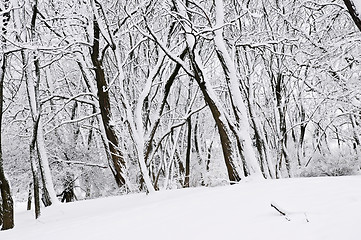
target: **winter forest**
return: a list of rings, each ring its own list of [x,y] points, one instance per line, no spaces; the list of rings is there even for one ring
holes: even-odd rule
[[[26,202],[29,209],[37,219],[47,207],[63,203],[104,197],[144,193],[150,196],[156,192],[174,189],[212,187],[234,185],[245,180],[358,175],[361,163],[361,31],[361,6],[357,0],[83,0],[1,0],[0,5],[0,117],[1,122],[0,187],[0,224],[3,230],[14,228],[14,202]]]

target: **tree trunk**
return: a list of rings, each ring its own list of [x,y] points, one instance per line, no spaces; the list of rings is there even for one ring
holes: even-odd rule
[[[32,198],[33,197],[32,194],[32,188],[33,182],[30,182],[29,187],[28,193],[27,206],[27,210],[29,211],[31,210]]]
[[[301,159],[303,159],[305,154],[304,149],[304,143],[306,131],[307,124],[306,121],[306,115],[305,110],[303,106],[303,103],[300,103],[300,118],[301,124],[300,129],[299,144],[297,144],[297,152],[298,162],[299,166],[302,166],[302,162]]]
[[[147,162],[148,159],[150,155],[152,148],[152,144],[157,130],[160,123],[161,117],[163,113],[165,105],[166,105],[167,99],[171,90],[171,88],[175,80],[176,79],[181,68],[181,66],[178,62],[167,80],[163,91],[163,97],[159,107],[156,119],[151,130],[150,129],[149,137],[145,144],[145,161]],[[183,61],[189,49],[185,48],[182,52],[179,57]]]
[[[36,79],[34,80],[28,65],[29,59],[25,54],[24,50],[21,51],[23,64],[25,68],[24,73],[25,78],[27,87],[29,103],[31,110],[34,128],[37,127],[36,131],[35,141],[38,158],[40,169],[41,178],[43,187],[42,190],[42,199],[45,206],[49,206],[53,204],[58,202],[56,195],[49,165],[49,163],[45,145],[45,141],[43,135],[43,128],[41,120],[41,107],[39,103],[39,99],[40,83],[41,79],[40,74],[40,66],[38,58],[36,52],[31,53],[35,70],[35,75]],[[35,0],[32,6],[32,13],[30,37],[31,41],[35,41],[36,37],[36,29],[37,7],[38,2],[39,1]]]
[[[192,126],[191,115],[187,120],[187,144],[186,153],[185,172],[185,177],[184,184],[183,186],[187,188],[188,187],[190,186],[190,164],[191,152],[192,132]]]
[[[0,193],[1,191],[0,198],[0,225],[2,225],[2,230],[12,229],[14,226],[14,219],[13,200],[11,194],[10,185],[7,178],[5,174],[2,153],[2,129],[3,107],[3,102],[4,98],[3,93],[3,88],[5,75],[6,59],[6,54],[3,53],[0,57]],[[10,12],[3,14],[3,18],[2,33],[5,37],[6,31],[7,33],[6,27],[10,19]],[[5,0],[4,3],[5,11],[9,6],[9,0]],[[5,44],[5,40],[2,38],[0,41],[1,45]]]
[[[265,178],[274,178],[275,176],[274,169],[271,169],[274,167],[272,162],[271,157],[268,141],[267,140],[260,121],[256,113],[256,107],[253,88],[251,87],[253,83],[250,78],[251,77],[246,76],[245,78],[247,81],[246,83],[240,84],[240,86],[246,98],[249,115],[250,120],[252,124],[254,132],[254,135],[257,151],[258,149],[260,167],[263,174]],[[237,47],[236,52],[237,65],[243,64],[240,61],[241,56],[241,51]],[[251,57],[249,57],[248,52],[246,48],[244,48],[244,58],[246,59],[247,63]],[[249,73],[245,73],[247,76]]]
[[[102,117],[98,115],[97,118],[98,123],[100,131],[100,135],[102,143],[104,147],[107,160],[109,167],[110,170],[113,175],[116,182],[118,182],[117,179],[117,172],[115,167],[114,164],[111,152],[110,153],[109,141],[108,141]],[[78,65],[83,77],[85,85],[89,90],[91,92],[95,95],[97,95],[97,89],[96,87],[91,80],[92,78],[86,70],[86,63],[83,58],[83,56],[78,56],[77,61]],[[96,113],[97,109],[100,109],[99,102],[99,100],[98,100],[93,107],[93,114]],[[88,141],[88,145],[90,145],[93,130],[92,129],[89,135]]]
[[[222,151],[229,179],[232,184],[241,180],[239,166],[236,161],[235,156],[234,147],[232,146],[231,131],[228,125],[226,117],[227,113],[223,110],[221,105],[218,101],[218,99],[210,83],[202,66],[202,62],[200,57],[196,51],[196,40],[194,36],[188,33],[192,32],[192,30],[187,24],[184,27],[187,33],[185,36],[188,48],[190,63],[193,71],[194,77],[203,95],[204,99],[211,111],[214,120],[215,120],[218,131],[220,138],[222,149]],[[182,3],[176,3],[177,9],[181,16],[188,18],[187,12]]]
[[[262,173],[252,145],[252,142],[249,131],[249,122],[245,105],[243,101],[241,92],[239,86],[239,82],[237,77],[235,64],[227,50],[223,36],[224,14],[223,0],[215,0],[216,17],[216,21],[217,29],[215,32],[214,40],[216,47],[216,52],[219,60],[223,69],[227,84],[229,87],[230,96],[232,101],[234,110],[236,117],[237,123],[235,124],[236,128],[233,132],[240,143],[239,146],[242,153],[240,157],[243,157],[242,162],[245,163],[250,175],[262,177]]]
[[[93,22],[94,26],[94,40],[93,45],[91,51],[91,58],[94,68],[95,73],[95,77],[97,84],[99,104],[102,119],[107,139],[109,142],[109,148],[112,161],[113,168],[114,172],[115,180],[119,187],[122,187],[126,185],[124,170],[126,166],[123,156],[119,148],[120,147],[119,140],[115,132],[114,126],[112,124],[112,118],[110,102],[108,91],[104,90],[107,88],[107,84],[103,67],[100,59],[99,50],[99,45],[100,31],[98,23],[95,17]]]
[[[203,78],[203,73],[196,62],[195,57],[191,57],[191,62],[194,72],[195,78],[203,94],[205,101],[209,107],[216,124],[220,138],[222,149],[224,159],[227,170],[228,176],[231,183],[239,182],[241,178],[236,166],[234,156],[234,149],[232,145],[232,141],[230,135],[230,130],[227,126],[226,120],[224,117],[224,113],[220,109],[214,98],[216,97],[212,94],[211,90],[211,86]]]
[[[0,196],[0,226],[2,226],[3,220],[3,209],[2,204],[1,193]]]
[[[284,94],[283,92],[285,87],[284,84],[284,77],[280,72],[274,79],[276,80],[275,85],[275,89],[276,101],[277,105],[276,108],[278,112],[279,128],[279,148],[280,156],[279,163],[281,163],[283,158],[285,162],[288,177],[292,176],[291,170],[290,159],[288,152],[287,145],[288,138],[286,120],[286,110],[287,106],[285,102],[284,101]]]
[[[169,159],[169,163],[167,166],[166,161],[166,160],[164,161],[165,169],[165,180],[164,184],[163,189],[167,189],[169,185],[169,183],[172,177],[173,168],[173,164],[177,148],[177,146],[180,135],[182,128],[183,127],[179,127],[178,131],[173,142],[173,146],[172,146],[170,155]]]
[[[0,185],[2,204],[2,230],[10,229],[14,227],[14,218],[13,201],[10,189],[10,185],[4,171],[4,168],[2,152],[2,140],[1,136],[2,130],[3,105],[3,98],[4,100],[3,91],[3,86],[5,75],[6,56],[7,55],[3,54],[0,59],[1,63],[0,74]]]
[[[355,118],[353,114],[350,114],[350,119],[352,127],[353,133],[353,137],[355,142],[354,144],[354,148],[356,152],[356,154],[359,154],[360,152],[361,142],[359,136],[358,129],[358,125]]]
[[[34,123],[33,130],[33,134],[30,145],[30,157],[31,169],[33,178],[34,190],[35,218],[39,218],[41,213],[40,208],[40,201],[39,184],[38,175],[39,177],[38,169],[36,165],[37,154],[36,149],[36,142],[38,127],[38,121]]]
[[[23,64],[25,68],[24,75],[26,82],[28,96],[33,122],[33,128],[37,127],[36,133],[35,140],[35,145],[34,150],[36,150],[34,157],[38,160],[40,168],[40,172],[43,186],[42,190],[43,192],[43,196],[42,198],[45,206],[49,206],[58,201],[56,195],[53,183],[48,160],[43,133],[43,129],[40,117],[40,111],[38,95],[39,90],[40,72],[38,67],[38,63],[35,63],[37,69],[36,74],[37,78],[37,82],[35,85],[31,75],[30,70],[27,64],[29,58],[26,56],[24,51],[21,51],[22,58]]]
[[[197,116],[194,127],[193,134],[194,144],[194,148],[198,162],[198,163],[201,167],[201,171],[199,172],[200,176],[201,184],[203,187],[205,184],[205,180],[204,182],[205,177],[205,173],[204,171],[206,167],[206,164],[204,160],[204,157],[202,157],[201,150],[199,144],[199,139],[198,135],[199,135],[198,131],[199,121],[199,115],[197,115]]]

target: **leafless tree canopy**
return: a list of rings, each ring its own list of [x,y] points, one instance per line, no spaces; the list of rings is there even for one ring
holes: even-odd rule
[[[82,0],[59,0],[41,1],[5,0],[0,5],[1,44],[0,49],[0,79],[2,150],[0,157],[0,183],[2,198],[3,219],[9,219],[12,202],[8,180],[12,182],[14,197],[31,202],[34,196],[36,217],[40,216],[40,201],[47,207],[61,200],[69,201],[115,194],[144,191],[148,193],[164,189],[233,184],[248,177],[269,178],[351,174],[359,168],[361,105],[360,16],[352,1],[256,0],[217,0],[209,1],[175,0]],[[3,228],[11,228],[12,224],[3,221]]]

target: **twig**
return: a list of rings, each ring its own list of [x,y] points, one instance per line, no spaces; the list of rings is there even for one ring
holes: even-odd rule
[[[275,203],[271,203],[271,207],[272,207],[277,211],[283,216],[284,216],[287,221],[291,221],[291,219],[289,218],[284,210],[281,210],[279,206],[278,205],[277,207]]]

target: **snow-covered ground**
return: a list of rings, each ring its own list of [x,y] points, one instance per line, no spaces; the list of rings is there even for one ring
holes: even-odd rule
[[[87,240],[124,239],[128,240],[141,239],[156,240],[195,239],[199,240],[208,239],[239,239],[248,240],[255,239],[296,240],[324,240],[357,240],[361,239],[361,176],[346,177],[270,180],[245,182],[237,185],[212,188],[203,188],[187,189],[159,192],[150,195],[140,194],[76,202],[43,209],[41,219],[33,220],[33,213],[16,209],[16,228],[10,231],[0,232],[0,240],[62,240],[83,239]],[[275,209],[270,206],[274,203],[288,213],[287,218],[279,214]]]

